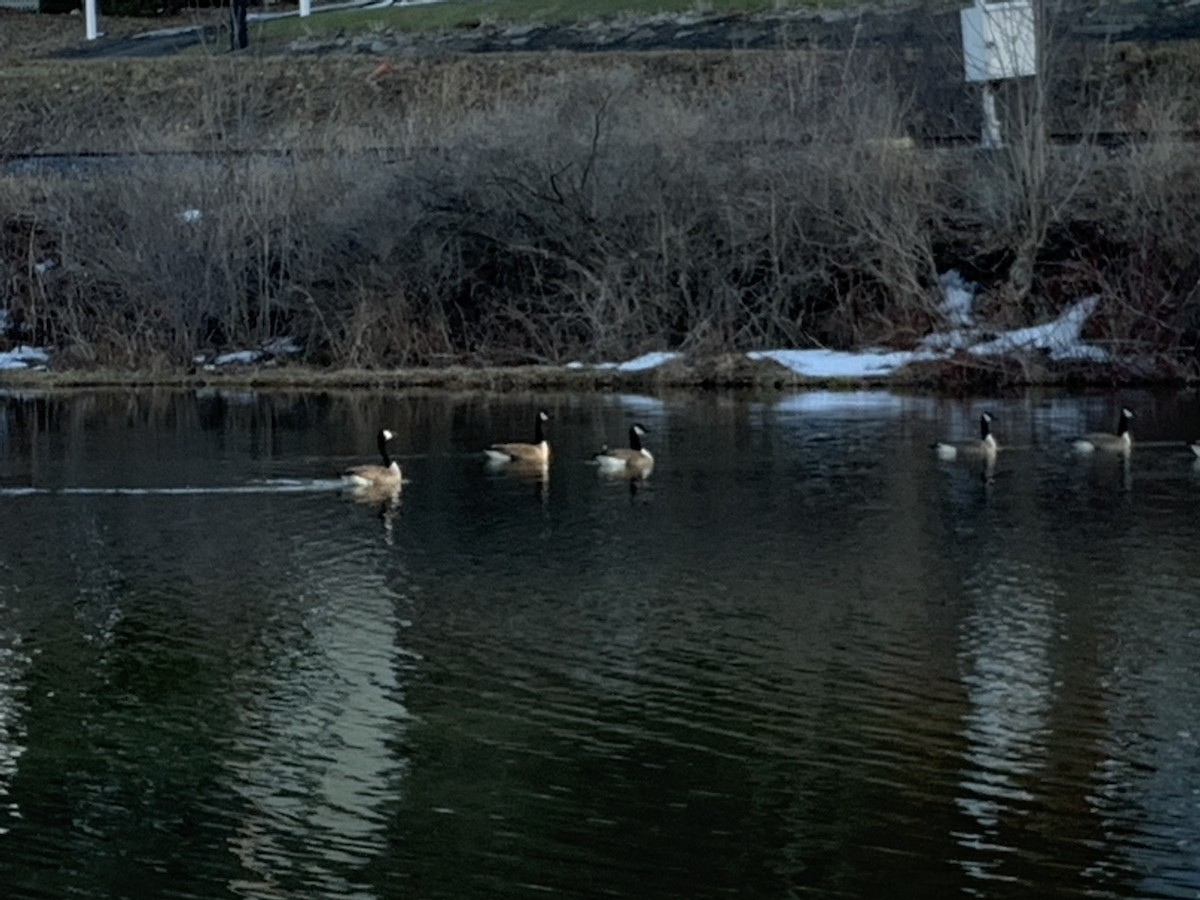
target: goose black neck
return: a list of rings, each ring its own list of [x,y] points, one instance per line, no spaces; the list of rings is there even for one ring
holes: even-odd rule
[[[990,433],[990,422],[986,416],[981,416],[980,423],[981,440],[986,441]]]
[[[1118,425],[1117,436],[1122,437],[1129,431],[1131,422],[1129,416],[1126,412],[1122,411]]]
[[[391,466],[391,460],[387,448],[387,439],[382,432],[378,435],[377,444],[385,469]]]
[[[643,449],[639,434],[636,427],[631,427],[629,431],[629,438],[630,448],[635,451],[639,452]]]
[[[542,417],[540,415],[536,418],[535,425],[535,435],[534,444],[541,444],[544,440],[544,430]]]

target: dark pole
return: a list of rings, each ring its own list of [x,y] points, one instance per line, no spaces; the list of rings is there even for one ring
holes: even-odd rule
[[[231,0],[231,50],[244,49],[248,46],[247,15],[247,0]]]

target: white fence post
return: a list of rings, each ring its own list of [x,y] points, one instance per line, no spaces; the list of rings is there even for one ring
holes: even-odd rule
[[[85,0],[85,21],[86,39],[90,41],[97,39],[98,35],[97,6],[97,0]]]
[[[1001,126],[996,107],[996,85],[1003,80],[1036,76],[1036,48],[1037,40],[1034,9],[1031,0],[998,0],[994,2],[975,0],[974,6],[960,11],[966,82],[982,83],[982,146],[993,149],[1003,146]]]
[[[308,17],[311,13],[311,0],[300,0],[299,7],[299,13],[300,17]]]

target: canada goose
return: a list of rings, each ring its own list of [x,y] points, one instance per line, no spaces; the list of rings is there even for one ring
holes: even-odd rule
[[[547,466],[550,456],[550,447],[544,435],[544,423],[550,419],[546,411],[538,411],[535,422],[535,433],[533,443],[510,442],[506,443],[494,443],[484,451],[490,463],[499,464],[516,463],[528,466]]]
[[[1082,453],[1092,453],[1098,451],[1128,453],[1132,446],[1132,436],[1130,430],[1130,424],[1134,414],[1127,408],[1122,408],[1116,433],[1097,432],[1074,437],[1069,439],[1074,449]]]
[[[357,466],[347,469],[342,476],[352,485],[359,488],[386,489],[395,489],[401,485],[401,471],[398,463],[388,455],[387,444],[395,435],[386,428],[380,430],[377,436],[377,445],[383,462],[380,466],[372,464]]]
[[[654,466],[654,458],[650,451],[642,445],[641,439],[647,432],[643,425],[634,423],[629,430],[629,448],[605,449],[593,455],[593,460],[599,464],[601,471],[610,474],[625,474],[643,476],[648,475]]]
[[[978,440],[952,442],[937,442],[931,445],[941,460],[952,460],[964,458],[975,459],[994,459],[999,448],[990,426],[993,419],[990,413],[984,412],[980,417],[980,436]]]

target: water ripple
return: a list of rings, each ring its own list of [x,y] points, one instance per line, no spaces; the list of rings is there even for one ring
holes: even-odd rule
[[[0,488],[10,522],[0,554],[0,857],[18,897],[524,897],[536,893],[677,898],[891,896],[899,883],[918,895],[1194,897],[1199,835],[1200,583],[1194,561],[1200,479],[1169,456],[1136,455],[1128,473],[1037,449],[1093,406],[1019,398],[989,406],[1027,448],[1002,457],[992,484],[929,459],[927,441],[977,414],[977,405],[898,397],[540,398],[556,417],[551,487],[485,472],[475,450],[485,436],[528,421],[529,397],[307,397],[222,404],[221,398],[141,401],[92,395],[78,401],[38,397],[37,428],[14,424],[6,447],[37,446],[0,457],[3,480],[96,487]],[[413,445],[402,506],[360,505],[335,492],[326,470],[370,439],[380,421],[394,422]],[[649,417],[660,466],[635,492],[598,480],[585,461],[598,437],[622,432],[631,409]]]

